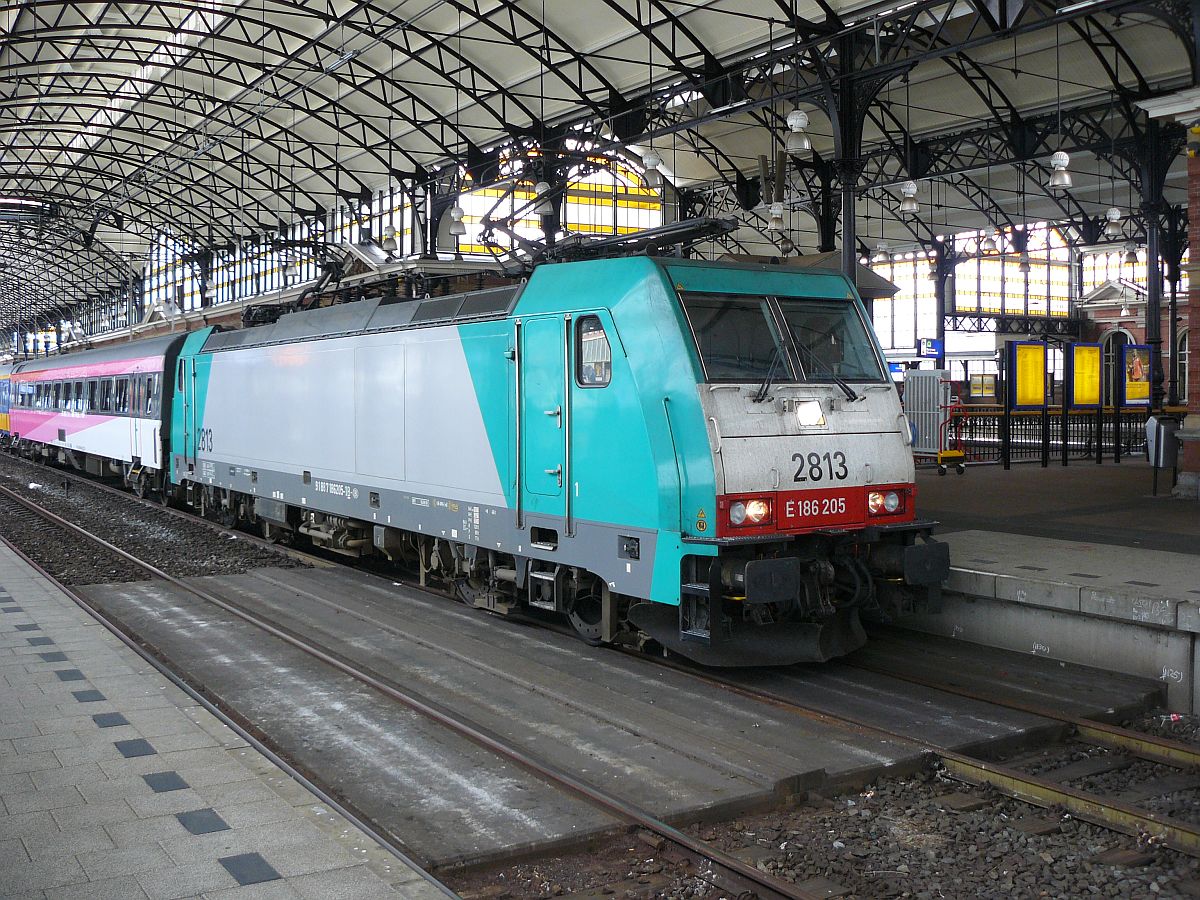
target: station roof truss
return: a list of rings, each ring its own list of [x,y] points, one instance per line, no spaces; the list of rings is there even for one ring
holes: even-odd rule
[[[27,327],[75,316],[80,307],[137,288],[150,248],[165,235],[188,253],[218,251],[343,206],[356,211],[381,189],[403,190],[432,231],[457,192],[501,180],[558,182],[589,153],[614,153],[637,163],[651,147],[662,157],[668,201],[685,217],[737,216],[742,226],[715,240],[707,252],[768,253],[780,237],[767,229],[771,184],[780,183],[788,233],[801,251],[831,250],[839,241],[839,191],[852,189],[861,250],[878,240],[927,245],[941,234],[1034,221],[1067,222],[1081,242],[1094,243],[1109,205],[1123,209],[1124,239],[1136,240],[1148,216],[1164,218],[1185,201],[1181,125],[1153,122],[1137,104],[1196,84],[1199,70],[1190,2],[1136,0],[923,0],[866,4],[841,0],[589,0],[585,3],[524,0],[178,0],[136,2],[0,2],[0,327]],[[783,156],[786,172],[762,177],[761,156],[774,168],[794,107],[808,113],[811,151]],[[1072,191],[1051,193],[1049,155],[1060,148],[1071,154]],[[921,212],[902,216],[900,183],[917,180]]]

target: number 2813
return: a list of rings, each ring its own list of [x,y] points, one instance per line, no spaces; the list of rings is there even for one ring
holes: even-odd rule
[[[848,476],[848,470],[846,456],[841,450],[821,454],[811,452],[807,454],[799,453],[792,454],[792,463],[799,463],[793,478],[796,483],[845,480]]]

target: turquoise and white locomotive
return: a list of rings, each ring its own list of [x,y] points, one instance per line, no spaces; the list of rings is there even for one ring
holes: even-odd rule
[[[761,665],[823,660],[854,650],[865,640],[859,615],[888,618],[936,600],[949,566],[945,545],[929,540],[932,523],[917,521],[909,429],[863,309],[849,281],[832,271],[636,257],[540,265],[521,285],[393,303],[368,300],[286,315],[273,324],[234,331],[196,330],[166,353],[169,423],[164,421],[161,491],[229,522],[255,523],[280,541],[301,538],[350,555],[381,554],[448,585],[469,604],[499,612],[536,608],[562,613],[589,642],[656,643],[707,665]]]

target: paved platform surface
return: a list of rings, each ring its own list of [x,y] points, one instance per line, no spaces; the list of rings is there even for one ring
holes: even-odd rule
[[[0,545],[0,896],[42,898],[170,898],[193,897],[424,898],[441,896],[425,881],[319,801],[158,672],[4,546]]]
[[[1006,471],[1000,466],[969,466],[966,475],[938,477],[931,469],[918,472],[918,514],[941,521],[938,536],[950,544],[952,568],[943,615],[911,618],[904,624],[932,633],[1159,680],[1166,687],[1169,710],[1200,714],[1200,503],[1170,497],[1170,471],[1159,472],[1159,495],[1152,493],[1154,470],[1140,458],[1127,458],[1121,464],[1074,461],[1068,466],[1021,463]]]
[[[861,783],[888,769],[914,766],[920,758],[913,747],[806,719],[674,672],[649,659],[588,646],[568,635],[507,620],[352,570],[269,570],[198,580],[207,590],[255,611],[381,676],[518,744],[524,750],[673,821],[696,821],[774,802],[799,789]],[[481,862],[613,827],[606,817],[372,694],[204,602],[157,585],[89,587],[88,595],[285,745],[290,757],[334,780],[344,795],[433,865]],[[834,711],[868,716],[915,738],[961,748],[1017,740],[1049,726],[1047,721],[844,666],[746,671],[740,678]],[[1144,707],[1154,685],[1055,665],[1056,702],[1098,712],[1115,703]],[[979,648],[964,657],[961,645],[912,634],[908,652],[942,654],[983,691],[1007,659],[1026,664],[1019,655]]]
[[[965,475],[937,476],[933,470],[919,469],[917,477],[917,512],[921,516],[940,520],[944,532],[977,530],[1200,555],[1200,502],[1170,498],[1170,470],[1161,471],[1158,497],[1151,494],[1153,470],[1138,458],[1127,458],[1122,464],[1073,462],[1067,467],[1053,464],[1044,470],[1038,464],[1020,463],[1006,471],[999,465],[969,466]]]

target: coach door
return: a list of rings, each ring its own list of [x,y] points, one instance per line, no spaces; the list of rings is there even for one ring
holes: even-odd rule
[[[570,416],[566,387],[568,345],[565,339],[570,317],[540,317],[521,320],[517,325],[518,359],[518,453],[520,473],[517,500],[519,518],[523,513],[548,515],[558,518],[566,516],[566,485],[570,480],[569,463],[566,452],[569,440]]]

